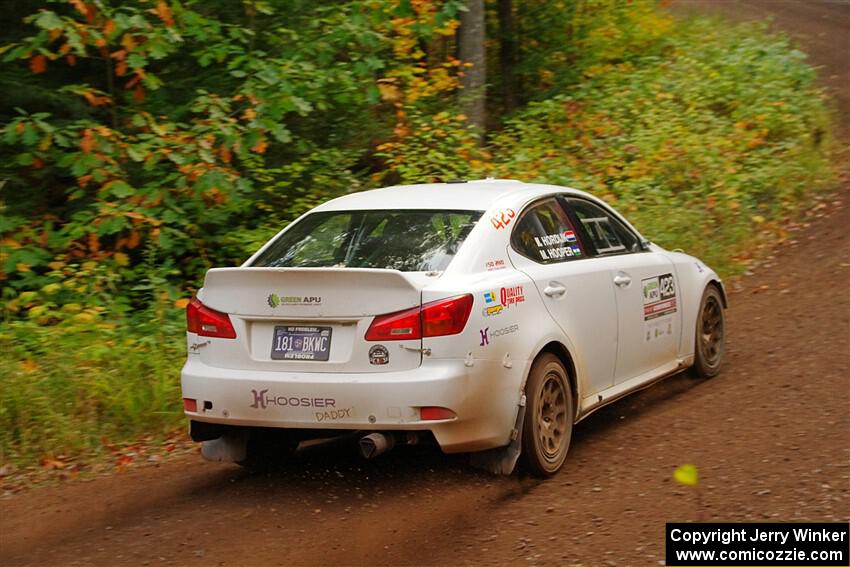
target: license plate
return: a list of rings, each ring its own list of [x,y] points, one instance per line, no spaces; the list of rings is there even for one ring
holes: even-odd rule
[[[304,326],[275,326],[270,357],[275,360],[290,360],[327,361],[329,357],[332,329],[328,327]]]

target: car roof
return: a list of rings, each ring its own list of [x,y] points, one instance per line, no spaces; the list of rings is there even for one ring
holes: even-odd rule
[[[508,196],[522,197],[524,201],[555,192],[587,196],[584,192],[565,187],[549,185],[524,183],[515,179],[483,179],[460,182],[438,183],[394,186],[349,194],[329,201],[315,208],[314,212],[325,211],[382,209],[440,209],[486,211],[496,201]]]

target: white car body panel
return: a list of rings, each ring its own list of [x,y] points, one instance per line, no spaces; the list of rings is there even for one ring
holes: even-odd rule
[[[574,382],[578,419],[611,400],[693,363],[696,313],[705,286],[721,280],[697,259],[650,244],[647,251],[541,265],[517,252],[510,244],[510,234],[527,205],[549,195],[567,195],[587,200],[604,208],[640,238],[639,232],[600,200],[576,189],[500,180],[488,180],[457,184],[433,184],[386,188],[349,195],[324,203],[311,211],[434,209],[485,211],[444,271],[432,273],[358,268],[271,268],[249,267],[278,237],[274,237],[240,267],[209,270],[198,298],[207,306],[230,315],[237,339],[207,338],[188,332],[189,356],[182,372],[183,397],[197,400],[198,411],[185,413],[192,420],[241,426],[356,430],[431,430],[444,452],[475,451],[509,444],[524,386],[533,362],[545,347],[565,356]],[[372,365],[368,351],[376,343],[363,340],[374,317],[462,294],[473,294],[473,308],[463,331],[455,335],[381,343],[388,351],[388,364]],[[270,359],[273,327],[283,324],[323,325],[332,327],[330,356],[327,362]],[[646,319],[642,282],[666,274],[673,275],[676,297],[675,311],[664,316],[663,333],[646,335],[661,328]],[[458,417],[439,421],[421,421],[419,407],[449,407]],[[271,305],[270,293],[283,297],[322,298],[309,303]],[[614,285],[618,274],[632,278],[629,286]],[[564,287],[564,294],[547,295],[546,287]]]
[[[613,386],[618,338],[617,311],[613,286],[605,258],[596,259],[590,258],[545,265],[537,263],[512,250],[511,259],[516,268],[528,274],[535,281],[538,300],[560,330],[559,339],[570,337],[568,349],[573,355],[573,360],[578,369],[580,380],[578,389],[582,395],[591,395]],[[548,287],[565,289],[562,295],[547,296],[544,292]],[[592,332],[584,331],[593,328]]]

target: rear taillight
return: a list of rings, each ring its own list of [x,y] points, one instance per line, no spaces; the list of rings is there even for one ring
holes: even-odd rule
[[[473,302],[473,296],[469,294],[424,304],[422,310],[423,334],[427,337],[433,337],[457,334],[463,331],[470,314]]]
[[[196,298],[192,298],[190,302],[187,306],[186,314],[187,320],[187,330],[192,333],[195,333],[201,336],[231,339],[236,339],[236,334],[228,315],[212,309],[206,306]]]
[[[366,333],[365,340],[370,341],[383,341],[417,339],[457,334],[462,332],[469,317],[473,302],[473,295],[467,294],[424,304],[421,308],[414,308],[398,312],[376,316]]]
[[[408,310],[376,316],[366,333],[365,338],[368,341],[385,341],[415,339],[421,339],[422,335],[422,328],[420,315],[422,310],[418,307]]]

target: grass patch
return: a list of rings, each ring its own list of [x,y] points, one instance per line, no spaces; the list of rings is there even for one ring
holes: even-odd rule
[[[139,315],[136,321],[92,322],[84,326],[79,321],[69,320],[54,326],[47,326],[31,321],[11,321],[4,324],[0,337],[0,350],[5,353],[0,362],[3,386],[0,390],[0,462],[26,466],[63,455],[95,460],[111,446],[126,443],[144,436],[163,436],[174,430],[183,420],[178,372],[186,355],[182,312],[171,309],[147,319]]]

